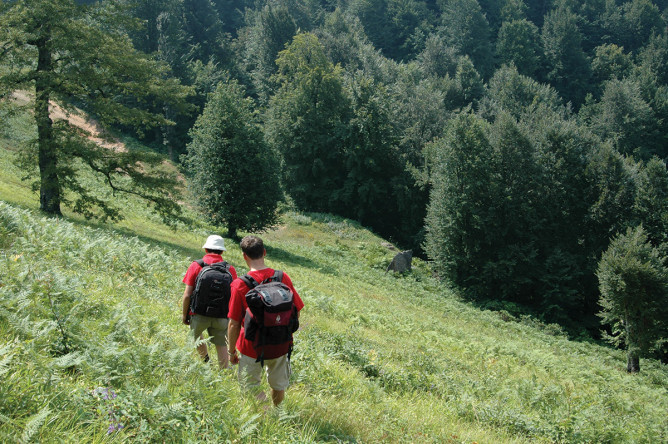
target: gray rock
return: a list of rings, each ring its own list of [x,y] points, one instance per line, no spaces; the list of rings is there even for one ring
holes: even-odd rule
[[[410,271],[412,263],[412,250],[406,250],[395,255],[391,262],[386,269],[386,273],[391,270],[398,272]]]

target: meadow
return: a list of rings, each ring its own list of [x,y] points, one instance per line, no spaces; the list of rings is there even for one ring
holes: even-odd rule
[[[121,201],[128,218],[116,224],[91,223],[67,212],[61,219],[46,218],[37,211],[38,200],[12,162],[18,134],[26,134],[17,124],[0,135],[0,433],[2,442],[340,442],[363,443],[398,442],[468,443],[601,442],[668,442],[668,367],[656,361],[643,360],[641,374],[627,374],[625,353],[606,346],[570,340],[558,326],[473,307],[458,297],[457,292],[434,278],[428,263],[414,258],[412,271],[401,274],[384,272],[394,253],[383,240],[355,222],[325,214],[303,214],[285,208],[279,225],[262,234],[268,246],[268,265],[288,272],[305,303],[292,362],[292,384],[281,408],[268,408],[240,390],[233,370],[223,371],[197,360],[180,319],[181,278],[190,262],[201,255],[200,244],[215,228],[202,223],[191,212],[193,223],[167,227],[135,200]],[[238,246],[228,239],[225,258],[241,272],[247,271]]]

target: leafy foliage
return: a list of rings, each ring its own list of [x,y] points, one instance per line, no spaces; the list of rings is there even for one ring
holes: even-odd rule
[[[285,162],[284,177],[285,186],[299,208],[315,211],[335,211],[343,206],[340,194],[344,178],[344,158],[343,151],[345,143],[347,114],[349,110],[348,101],[344,94],[341,69],[332,65],[327,58],[320,43],[315,35],[303,33],[296,36],[286,50],[280,53],[277,63],[279,68],[278,77],[281,87],[272,99],[267,120],[268,140],[283,156]]]
[[[128,199],[96,187],[92,171],[118,189],[156,198],[177,197],[174,170],[143,149],[118,154],[80,141],[64,122],[49,123],[48,104],[51,98],[74,114],[75,105],[101,121],[106,130],[129,131],[173,161],[186,151],[197,115],[184,115],[186,108],[203,110],[220,81],[237,82],[252,100],[240,100],[254,125],[251,138],[260,152],[259,131],[279,161],[287,202],[280,207],[332,213],[352,218],[422,257],[425,229],[434,230],[428,242],[441,277],[449,266],[461,269],[455,280],[489,307],[497,307],[516,319],[530,311],[548,323],[556,321],[587,336],[598,336],[599,285],[596,279],[597,262],[615,235],[642,224],[653,247],[665,250],[665,162],[668,158],[668,39],[666,35],[666,1],[542,0],[354,0],[350,1],[150,0],[106,3],[24,0],[1,3],[3,25],[0,40],[0,95],[7,99],[18,87],[35,92],[34,123],[19,130],[10,100],[0,101],[8,148],[20,151],[21,164],[32,166],[25,174],[37,178],[40,155],[43,167],[56,161],[56,169],[43,168],[39,182],[45,185],[43,206],[59,199],[86,215],[114,219]],[[454,190],[446,200],[446,176],[456,173],[457,165],[443,165],[447,146],[468,148],[477,155],[463,160],[463,178],[454,180],[470,195],[461,215],[436,202],[458,205]],[[46,46],[26,45],[29,24],[51,23],[53,52]],[[464,246],[451,264],[436,250],[450,241]],[[241,184],[225,191],[240,208],[259,193],[240,193]],[[479,134],[453,131],[464,114],[474,121]],[[166,215],[177,208],[166,199],[157,205]],[[517,429],[528,430],[534,425],[519,414]],[[167,75],[174,75],[197,94],[191,96]],[[450,224],[463,214],[471,215],[472,223]],[[130,41],[151,55],[148,59],[131,48]],[[11,201],[19,201],[30,192],[23,188]],[[264,208],[273,215],[275,198]],[[258,431],[248,426],[248,440]]]
[[[174,173],[162,167],[162,158],[150,153],[136,152],[115,152],[86,140],[91,136],[61,121],[53,122],[49,110],[49,101],[54,100],[73,112],[73,104],[82,104],[88,112],[93,113],[104,129],[113,124],[134,126],[141,131],[170,123],[164,116],[147,107],[147,103],[168,103],[185,110],[184,100],[189,91],[173,79],[166,77],[164,67],[135,50],[126,35],[116,30],[109,15],[113,10],[100,5],[93,7],[80,6],[69,0],[28,0],[13,3],[2,15],[2,35],[0,39],[5,43],[2,58],[7,67],[0,76],[3,91],[26,89],[34,92],[34,118],[38,130],[33,150],[22,157],[39,168],[40,175],[36,184],[40,189],[41,208],[49,214],[60,214],[61,201],[67,203],[66,191],[72,192],[75,197],[72,208],[88,217],[99,213],[103,219],[116,219],[121,215],[110,201],[92,193],[79,179],[81,168],[87,168],[105,178],[112,190],[142,196],[165,218],[175,218],[180,210],[171,196],[177,194],[177,183]]]
[[[261,230],[276,223],[276,209],[279,201],[282,197],[279,182],[280,163],[276,155],[264,142],[262,133],[253,116],[250,100],[244,97],[243,88],[233,80],[219,84],[192,130],[192,141],[189,145],[187,164],[191,172],[190,190],[196,198],[201,212],[215,224],[226,223],[229,237],[236,238],[237,230],[254,231]]]
[[[590,72],[590,67],[582,46],[582,33],[579,28],[577,16],[567,7],[563,6],[552,11],[546,15],[541,34],[547,66],[546,78],[559,92],[566,101],[572,102],[575,106],[579,106],[583,101],[589,80]]]
[[[534,77],[540,65],[542,51],[540,47],[539,30],[535,25],[527,20],[523,19],[503,23],[499,32],[496,51],[501,63],[512,63],[517,67],[521,74]]]
[[[668,337],[668,271],[666,258],[661,256],[658,250],[650,244],[642,227],[637,227],[614,239],[602,257],[597,273],[601,288],[601,316],[606,324],[612,325],[613,333],[609,338],[615,344],[623,343],[628,353],[627,371],[632,372],[640,371],[639,358],[664,345]]]

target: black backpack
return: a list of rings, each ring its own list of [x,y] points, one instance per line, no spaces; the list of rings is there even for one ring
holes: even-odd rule
[[[224,261],[207,265],[201,259],[196,261],[202,268],[197,277],[194,291],[191,297],[190,309],[196,314],[217,318],[227,318],[228,314],[230,297],[231,294],[230,285],[233,279],[229,269],[229,265]]]
[[[294,295],[290,288],[282,282],[283,272],[276,270],[273,276],[259,283],[249,275],[245,275],[240,278],[250,289],[245,295],[247,306],[244,321],[244,337],[251,342],[258,353],[257,362],[264,363],[264,359],[270,359],[280,357],[272,354],[272,349],[280,349],[282,347],[266,347],[289,343],[288,354],[289,359],[292,349],[293,333],[299,328],[298,311],[294,303]]]

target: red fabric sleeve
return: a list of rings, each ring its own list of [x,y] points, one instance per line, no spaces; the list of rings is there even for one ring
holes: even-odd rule
[[[245,296],[249,289],[243,281],[237,278],[231,283],[231,296],[228,314],[228,318],[241,323],[245,314],[246,307],[245,304]]]
[[[183,279],[183,283],[190,286],[195,286],[196,280],[198,275],[202,268],[195,260],[189,267]]]
[[[195,286],[197,277],[202,269],[198,263],[194,260],[189,267],[183,279],[183,281],[186,285]],[[210,264],[215,262],[219,262],[223,260],[221,256],[212,254],[206,254],[202,259],[205,264]],[[237,273],[234,267],[231,265],[229,267],[230,273],[234,279],[238,278],[237,277]]]
[[[286,284],[291,290],[293,293],[293,301],[297,309],[300,310],[304,307],[304,304],[300,296],[295,289],[289,276],[285,273],[283,273],[283,277],[282,282]]]

